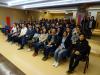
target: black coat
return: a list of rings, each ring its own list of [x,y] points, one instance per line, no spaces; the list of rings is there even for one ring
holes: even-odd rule
[[[71,41],[71,35],[72,37],[71,32],[66,38],[66,39],[64,43],[65,48],[69,50],[70,49],[72,44]],[[61,44],[63,37],[61,37],[60,41],[60,45]]]
[[[56,45],[54,46],[58,47],[60,43],[60,37],[57,35],[54,36],[54,40],[52,44],[52,45]],[[46,41],[46,43],[47,45],[49,41],[50,42],[52,38],[52,35],[49,35]]]
[[[96,21],[94,19],[92,22],[92,29],[94,29],[96,25]]]
[[[86,29],[87,31],[89,24],[88,20],[84,20],[86,21],[82,20],[81,23],[81,28],[82,32],[85,32]]]
[[[76,50],[79,51],[80,55],[84,55],[82,56],[89,54],[90,50],[90,46],[88,45],[88,41],[87,40],[83,40],[83,41],[78,40],[75,46]]]

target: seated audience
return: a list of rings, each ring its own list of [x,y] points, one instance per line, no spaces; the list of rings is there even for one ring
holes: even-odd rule
[[[27,50],[30,51],[34,48],[34,51],[33,56],[37,56],[41,48],[43,48],[43,56],[42,60],[45,61],[50,57],[48,56],[54,56],[54,63],[52,64],[54,67],[58,67],[59,66],[62,59],[67,57],[68,59],[70,56],[69,68],[68,72],[69,74],[74,72],[75,68],[78,66],[79,62],[85,58],[89,53],[90,49],[90,47],[87,40],[86,41],[86,37],[91,38],[92,34],[92,29],[96,28],[95,27],[95,22],[94,17],[91,17],[91,19],[86,17],[85,16],[81,22],[81,25],[77,26],[76,25],[74,19],[70,20],[71,19],[49,19],[51,20],[47,19],[44,18],[40,20],[30,21],[26,21],[14,24],[13,25],[11,31],[10,30],[9,26],[6,26],[4,29],[5,34],[7,30],[9,32],[11,33],[7,33],[8,35],[7,39],[8,41],[12,41],[14,43],[18,43],[18,46],[20,43],[20,48],[17,50],[20,50],[24,48],[24,46],[28,44],[29,49]]]

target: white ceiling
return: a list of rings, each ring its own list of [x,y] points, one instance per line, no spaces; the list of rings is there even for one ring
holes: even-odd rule
[[[24,9],[34,8],[47,7],[55,6],[68,5],[74,4],[85,3],[98,2],[100,2],[100,0],[0,0],[0,6],[13,8]]]

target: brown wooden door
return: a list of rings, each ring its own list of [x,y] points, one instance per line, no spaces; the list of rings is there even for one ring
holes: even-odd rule
[[[97,13],[97,18],[96,29],[100,29],[100,12]]]

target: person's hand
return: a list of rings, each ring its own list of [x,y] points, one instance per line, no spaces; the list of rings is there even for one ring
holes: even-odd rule
[[[17,37],[22,37],[20,35]]]
[[[28,35],[25,36],[28,37]]]
[[[50,44],[46,45],[49,47],[52,47],[52,45]]]
[[[47,46],[50,47],[49,43]]]
[[[61,49],[62,48],[60,44],[59,48]]]
[[[75,54],[78,55],[80,54],[79,51],[76,51]]]
[[[49,42],[48,45],[51,45],[51,42]]]
[[[13,34],[12,37],[14,36]]]

